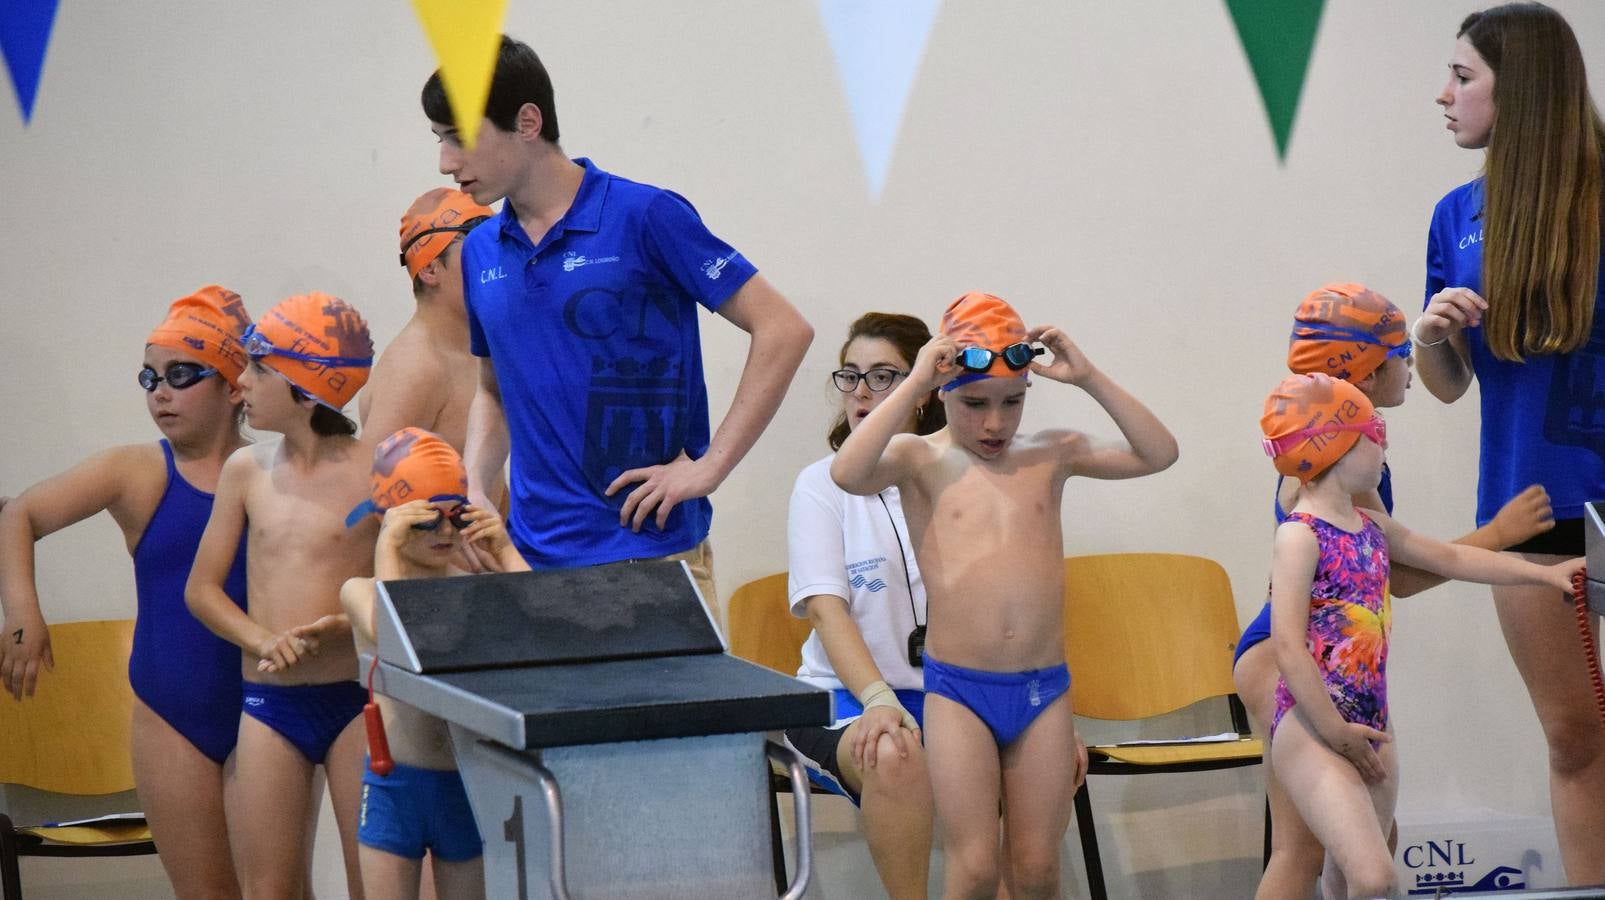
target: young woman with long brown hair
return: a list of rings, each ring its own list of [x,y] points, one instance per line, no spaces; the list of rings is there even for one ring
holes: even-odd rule
[[[1438,99],[1458,147],[1487,150],[1483,176],[1445,195],[1434,212],[1428,245],[1427,305],[1413,332],[1422,382],[1440,401],[1455,402],[1476,378],[1481,396],[1481,443],[1477,517],[1480,526],[1526,484],[1542,483],[1551,497],[1556,528],[1509,549],[1541,563],[1583,553],[1583,503],[1605,497],[1605,411],[1598,398],[1605,381],[1605,324],[1600,295],[1602,171],[1605,130],[1589,92],[1581,51],[1570,27],[1556,11],[1537,3],[1512,3],[1471,14],[1462,22],[1449,66],[1450,79]],[[1534,602],[1542,588],[1497,587],[1492,591],[1502,630],[1538,715],[1548,746],[1552,803],[1566,875],[1575,884],[1605,883],[1605,734],[1593,706],[1578,630],[1569,602]]]

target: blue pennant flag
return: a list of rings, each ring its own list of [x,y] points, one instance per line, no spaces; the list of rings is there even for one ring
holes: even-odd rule
[[[25,123],[30,122],[49,39],[59,0],[4,0],[0,5],[0,54],[4,59]]]

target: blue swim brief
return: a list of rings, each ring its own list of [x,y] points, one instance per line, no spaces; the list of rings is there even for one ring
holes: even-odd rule
[[[1071,676],[1065,663],[1046,668],[1006,673],[977,670],[939,662],[926,653],[924,668],[925,691],[945,697],[968,708],[989,728],[998,746],[1007,747],[1027,729],[1038,715],[1070,688]]]
[[[1271,610],[1270,602],[1266,602],[1262,610],[1244,631],[1236,647],[1233,662],[1234,668],[1245,652],[1256,645],[1269,639],[1271,632],[1270,622]]]
[[[422,859],[427,849],[440,861],[458,862],[480,858],[484,847],[459,772],[419,768],[397,763],[389,776],[377,776],[365,764],[358,836],[361,845],[409,859]]]
[[[278,685],[244,682],[243,711],[284,737],[310,762],[316,765],[324,763],[331,745],[354,719],[361,715],[368,698],[367,691],[357,682],[353,680],[320,684],[296,685]]]

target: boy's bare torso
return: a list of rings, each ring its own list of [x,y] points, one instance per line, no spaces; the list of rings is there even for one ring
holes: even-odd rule
[[[372,575],[372,560],[377,524],[371,516],[349,529],[345,527],[346,514],[368,497],[371,462],[355,438],[328,439],[320,442],[320,456],[314,465],[286,458],[282,440],[247,447],[254,465],[245,493],[247,552],[247,612],[253,620],[277,634],[340,612],[339,589],[348,577]],[[257,672],[254,658],[247,654],[244,670],[248,681],[278,684],[314,684],[354,679],[358,673],[350,634],[337,639],[324,641],[318,652],[286,670],[274,673]]]
[[[387,391],[398,390],[396,373],[404,371],[411,376],[405,380],[413,387],[421,387],[426,392],[431,419],[424,421],[402,423],[417,426],[436,433],[460,452],[465,446],[468,410],[478,384],[480,365],[464,345],[460,350],[447,346],[423,324],[414,319],[409,321],[380,357],[361,402],[362,417],[366,423],[371,408],[376,405],[382,408],[389,402]],[[375,434],[374,438],[381,439],[387,435]]]
[[[943,662],[990,671],[1019,671],[1056,665],[1064,661],[1062,605],[1063,547],[1060,507],[1066,474],[1058,449],[1036,436],[1018,436],[999,458],[987,461],[953,444],[945,431],[928,438],[930,463],[917,467],[900,493],[928,598],[931,625],[926,645],[931,656]]]

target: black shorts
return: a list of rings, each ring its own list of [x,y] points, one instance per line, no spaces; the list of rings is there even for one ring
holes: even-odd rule
[[[1556,519],[1554,528],[1518,544],[1505,549],[1514,552],[1558,555],[1568,557],[1583,556],[1585,543],[1582,518],[1578,518]]]
[[[784,730],[786,740],[794,749],[814,764],[810,769],[816,768],[828,774],[836,784],[830,784],[822,781],[811,771],[811,780],[831,789],[838,790],[854,800],[858,799],[846,785],[839,764],[837,751],[842,736],[850,721],[833,728],[814,726]]]

